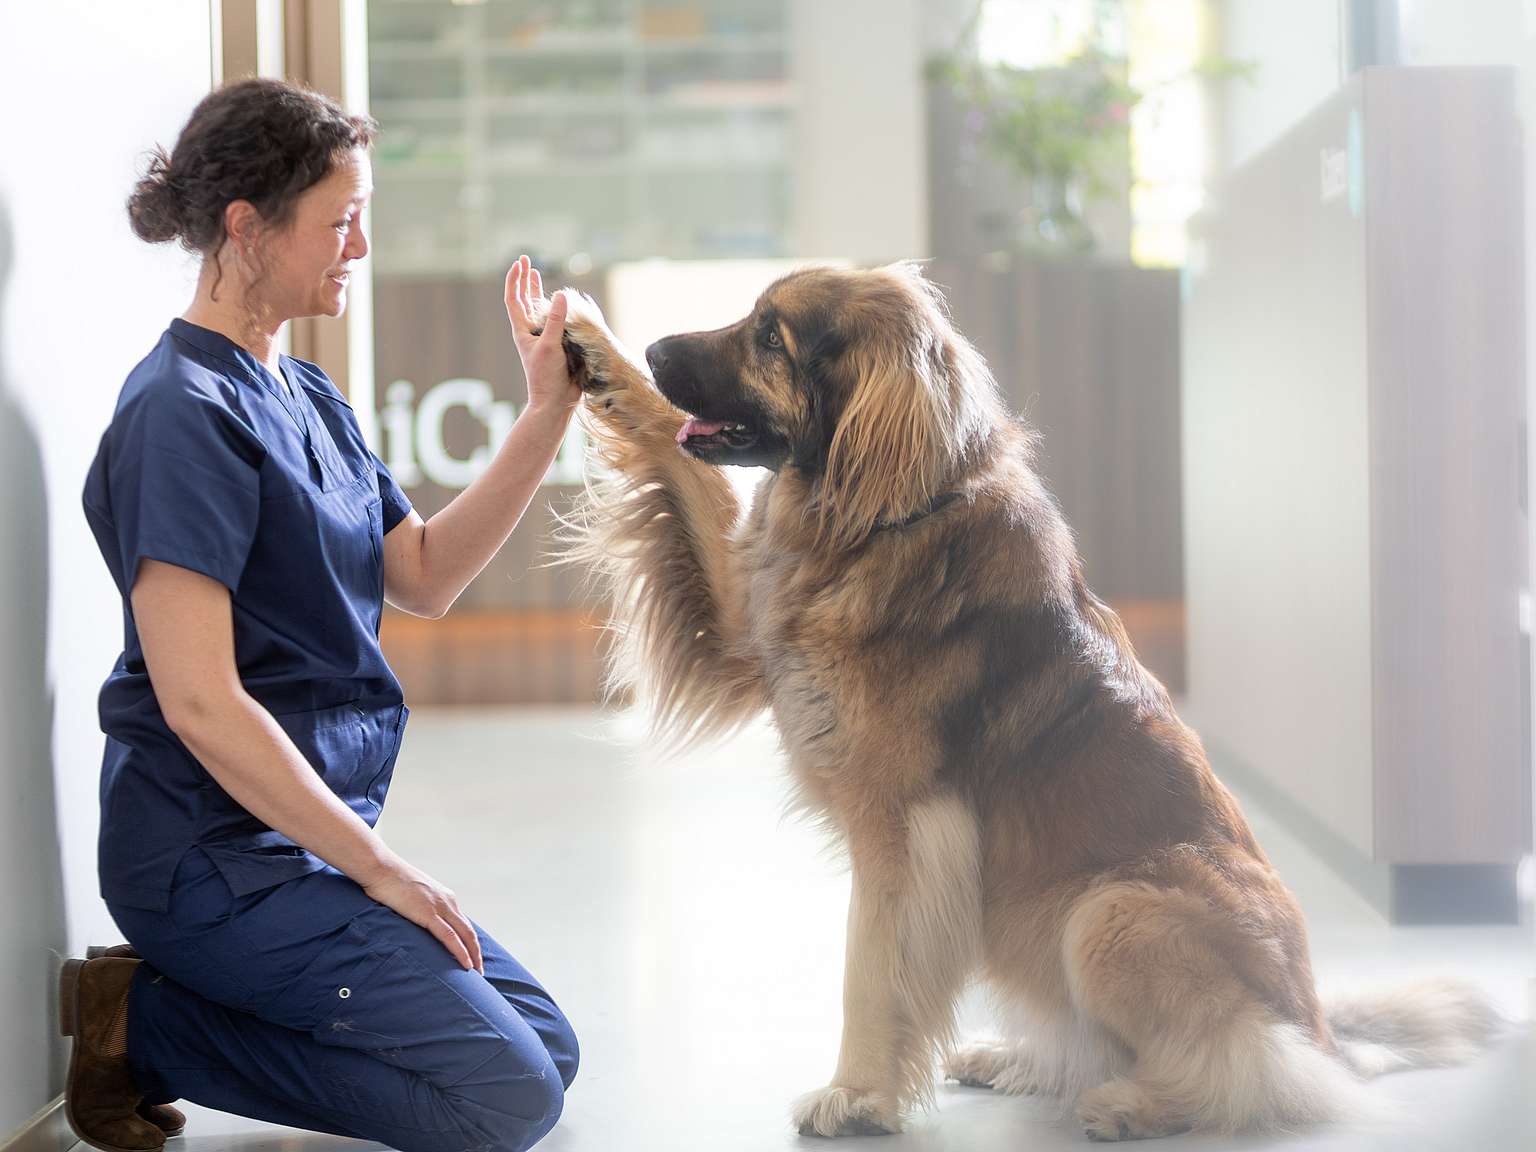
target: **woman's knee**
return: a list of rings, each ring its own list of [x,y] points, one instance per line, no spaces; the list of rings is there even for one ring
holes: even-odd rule
[[[570,1088],[576,1076],[580,1060],[579,1046],[574,1030],[568,1020],[562,1015],[558,1015],[556,1021],[541,1035],[552,1062],[557,1070],[564,1090]]]
[[[504,1139],[496,1152],[523,1152],[536,1144],[553,1129],[563,1113],[564,1090],[556,1070],[552,1067],[536,1078],[527,1078],[507,1086],[508,1106],[513,1111],[512,1122],[503,1133]]]
[[[508,1045],[506,1053],[486,1068],[473,1086],[461,1085],[457,1092],[468,1114],[466,1118],[489,1137],[489,1152],[521,1152],[532,1147],[552,1130],[563,1112],[564,1085],[561,1071],[547,1058],[528,1062],[514,1045]]]

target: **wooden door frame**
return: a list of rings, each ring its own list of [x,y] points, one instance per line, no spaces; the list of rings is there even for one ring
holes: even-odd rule
[[[215,21],[217,82],[255,75],[286,78],[332,97],[349,113],[368,113],[367,0],[212,0]],[[318,364],[350,399],[365,437],[373,445],[377,434],[373,379],[373,289],[371,264],[365,260],[351,275],[347,313],[339,319],[316,317],[296,319],[288,325],[288,349],[292,355]]]

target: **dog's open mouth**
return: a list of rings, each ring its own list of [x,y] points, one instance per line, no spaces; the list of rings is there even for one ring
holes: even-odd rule
[[[691,416],[681,427],[676,436],[676,442],[686,450],[693,451],[710,448],[723,448],[738,450],[749,448],[757,442],[758,434],[743,423],[729,421],[707,420]]]

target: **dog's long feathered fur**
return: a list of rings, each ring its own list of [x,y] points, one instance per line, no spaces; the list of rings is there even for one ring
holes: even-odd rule
[[[691,465],[678,456],[669,428],[685,418],[648,386],[626,395],[626,404],[594,398],[586,420],[594,457],[584,493],[558,532],[563,561],[583,565],[613,608],[607,682],[609,695],[632,693],[646,702],[657,742],[672,746],[727,734],[762,711],[765,702],[736,611],[742,593],[736,582],[740,565],[728,556],[712,564],[710,548],[729,547],[741,512],[734,490],[718,471]],[[587,323],[601,337],[588,339],[585,361],[576,370],[581,379],[629,377],[644,381],[648,376],[607,333],[590,302],[578,307],[573,336]]]
[[[656,379],[621,349],[590,305],[577,302],[567,328],[567,350],[584,389],[599,475],[566,532],[567,551],[605,581],[615,607],[614,683],[635,688],[664,738],[723,734],[767,707],[777,722],[803,806],[840,836],[853,868],[842,1049],[833,1082],[795,1105],[802,1132],[891,1131],[931,1091],[934,1049],[948,1050],[947,1073],[968,1082],[1067,1095],[1091,1137],[1150,1136],[1187,1128],[1283,1127],[1358,1114],[1361,1078],[1397,1068],[1466,1058],[1487,1040],[1494,1018],[1476,992],[1427,985],[1324,1010],[1315,995],[1302,915],[1159,684],[1139,666],[1120,619],[1087,589],[1071,534],[1033,467],[1034,434],[1005,415],[986,365],[950,325],[941,297],[912,265],[862,272],[809,270],[775,283],[739,325],[658,343]],[[966,980],[985,977],[1009,1015],[1026,1021],[1005,1043],[952,1050],[953,1004]],[[745,519],[715,462],[749,457],[772,467]],[[679,452],[676,434],[690,414],[741,434],[702,433]]]

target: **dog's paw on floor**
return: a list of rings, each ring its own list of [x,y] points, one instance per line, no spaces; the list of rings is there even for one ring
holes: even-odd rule
[[[1128,1079],[1116,1078],[1084,1093],[1077,1102],[1077,1115],[1089,1140],[1096,1142],[1112,1142],[1163,1137],[1186,1131],[1188,1126],[1169,1117],[1141,1086]]]
[[[801,1135],[830,1137],[856,1135],[878,1135],[899,1132],[902,1124],[884,1094],[857,1089],[830,1085],[805,1094],[796,1101],[792,1109],[792,1121]]]
[[[979,1041],[960,1046],[943,1060],[943,1072],[946,1079],[956,1081],[964,1086],[990,1089],[1006,1095],[1033,1095],[1043,1093],[1045,1089],[1023,1045],[996,1041]]]

